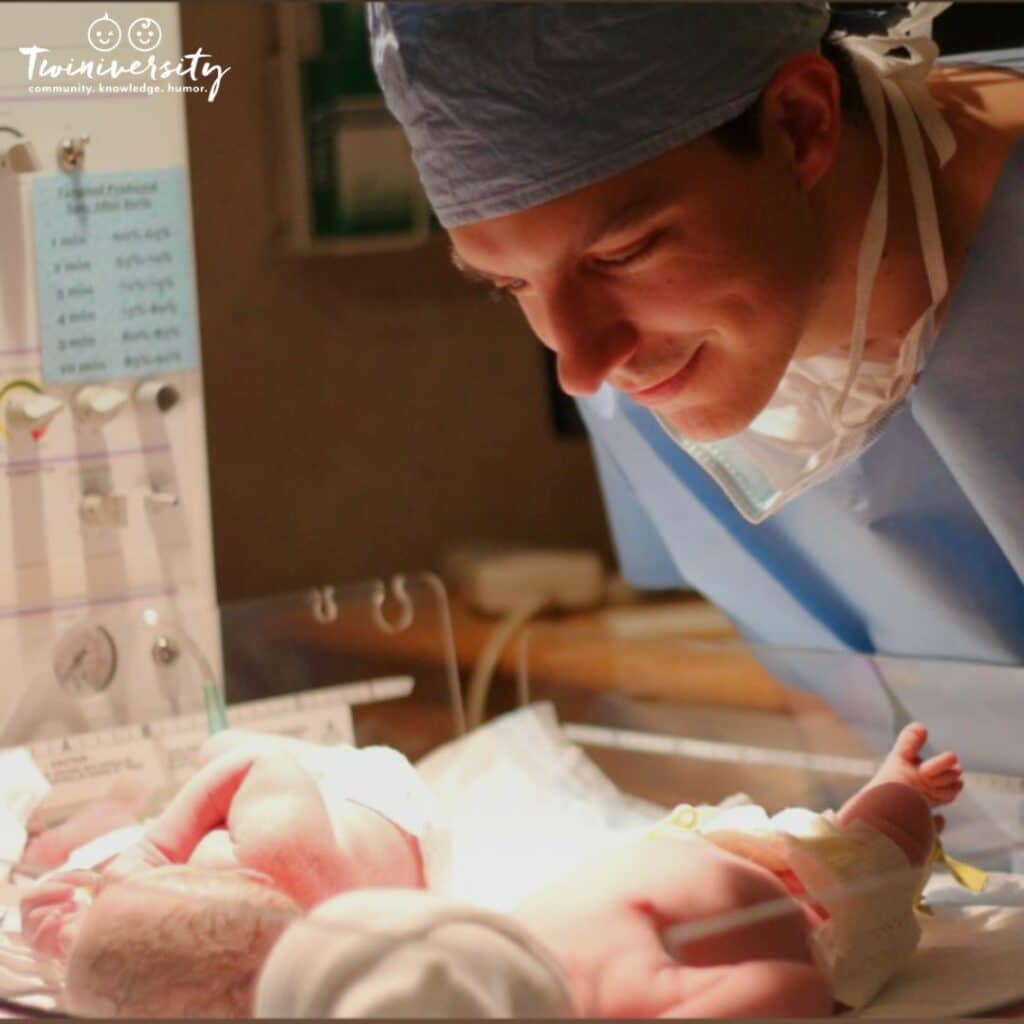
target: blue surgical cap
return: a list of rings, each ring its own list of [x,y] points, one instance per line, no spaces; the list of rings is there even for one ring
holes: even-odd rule
[[[751,105],[779,67],[794,54],[818,50],[829,21],[825,3],[717,4],[665,3],[370,3],[368,14],[374,66],[390,109],[405,128],[425,191],[442,225],[450,228],[523,210],[564,195],[660,155],[719,127]]]

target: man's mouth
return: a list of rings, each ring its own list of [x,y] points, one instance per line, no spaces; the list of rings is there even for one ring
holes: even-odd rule
[[[639,404],[646,406],[653,406],[662,404],[676,398],[686,387],[692,374],[699,355],[704,346],[702,342],[693,352],[684,365],[665,378],[651,385],[636,389],[622,389],[627,396]]]

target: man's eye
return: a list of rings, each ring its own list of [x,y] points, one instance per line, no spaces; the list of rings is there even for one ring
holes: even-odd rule
[[[593,259],[599,266],[610,267],[616,267],[625,265],[643,255],[647,254],[652,248],[658,236],[652,235],[637,242],[625,249],[617,252],[604,255],[593,255]]]

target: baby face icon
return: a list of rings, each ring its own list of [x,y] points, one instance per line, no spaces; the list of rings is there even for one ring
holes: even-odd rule
[[[108,52],[114,49],[120,44],[122,37],[122,31],[119,24],[105,13],[102,17],[95,19],[90,25],[87,32],[88,41],[95,50],[103,52]]]
[[[159,25],[155,20],[145,17],[140,17],[131,23],[128,30],[128,40],[134,49],[141,52],[149,52],[158,46],[162,37],[162,31]]]

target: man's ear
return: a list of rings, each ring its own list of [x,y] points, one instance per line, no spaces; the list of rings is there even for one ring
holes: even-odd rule
[[[762,134],[782,147],[800,188],[806,191],[814,187],[830,169],[834,161],[839,140],[841,123],[839,78],[835,68],[827,59],[817,54],[803,54],[790,59],[776,74],[763,92],[761,100]]]

